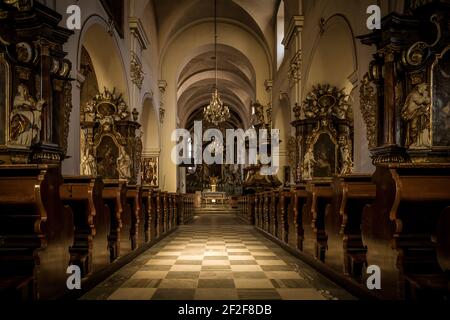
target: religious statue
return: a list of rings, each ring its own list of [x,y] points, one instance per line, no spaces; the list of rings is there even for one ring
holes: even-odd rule
[[[252,125],[256,126],[261,125],[265,123],[264,115],[263,110],[264,112],[264,107],[259,103],[257,102],[253,104],[254,109],[254,113],[251,120]]]
[[[129,116],[129,112],[127,110],[127,106],[124,101],[121,101],[118,106],[117,116],[116,117],[116,121],[123,120]]]
[[[122,179],[127,179],[131,178],[131,173],[130,164],[131,164],[130,160],[130,156],[126,153],[124,146],[120,148],[119,156],[117,159],[117,169],[119,173],[119,178]]]
[[[340,173],[342,175],[348,174],[352,172],[353,162],[350,152],[350,149],[348,145],[345,144],[340,147],[340,149],[342,160],[342,165]]]
[[[84,121],[89,122],[91,122],[95,120],[95,102],[91,101],[87,103],[86,103],[84,107],[83,113],[84,117]]]
[[[29,93],[28,89],[24,84],[19,84],[13,105],[13,109],[10,116],[11,129],[11,133],[10,135],[12,143],[29,147],[33,143],[38,142],[42,124],[41,118],[42,108],[46,102],[41,99],[37,102]]]
[[[313,148],[310,146],[304,157],[303,166],[303,175],[302,175],[304,180],[312,180],[313,172],[313,167],[316,163],[316,159],[315,161],[314,156]]]
[[[430,146],[430,109],[431,99],[428,90],[428,85],[425,83],[420,83],[407,97],[405,103],[401,111],[401,117],[407,123],[406,134],[406,146],[412,149],[422,148],[426,148]]]
[[[96,176],[97,174],[96,161],[89,148],[86,148],[86,152],[83,155],[81,161],[81,174],[83,175],[92,176]]]

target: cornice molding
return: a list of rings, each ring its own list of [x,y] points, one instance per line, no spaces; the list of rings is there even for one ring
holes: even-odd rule
[[[135,36],[139,43],[142,49],[143,50],[147,49],[150,44],[146,33],[143,27],[142,23],[140,19],[135,17],[130,17],[129,20],[129,25],[131,33],[131,34]]]
[[[291,18],[288,29],[282,42],[286,49],[289,48],[292,42],[296,35],[302,31],[304,23],[304,16],[295,15]]]

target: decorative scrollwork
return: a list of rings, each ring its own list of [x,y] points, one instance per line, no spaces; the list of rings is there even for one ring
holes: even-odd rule
[[[366,125],[367,129],[367,139],[369,144],[369,148],[373,148],[377,146],[377,97],[375,88],[371,84],[371,83],[367,74],[364,77],[360,87],[360,107],[364,121]]]
[[[290,86],[291,87],[292,87],[301,80],[301,76],[302,56],[302,52],[300,49],[294,56],[290,63],[290,67],[288,73],[288,78]]]
[[[349,120],[353,118],[351,106],[348,101],[348,97],[343,90],[339,90],[335,87],[328,84],[322,85],[313,86],[313,90],[306,96],[304,103],[304,110],[306,118],[312,118],[333,116],[342,120]]]
[[[430,52],[429,48],[434,47],[440,40],[442,36],[441,25],[440,27],[439,16],[436,14],[431,16],[430,21],[436,26],[437,30],[436,40],[431,44],[421,41],[416,42],[403,53],[403,63],[406,65],[410,65],[416,67],[422,65],[425,61],[428,56],[429,56]]]
[[[33,6],[33,0],[4,0],[4,3],[15,7],[20,11],[26,11],[31,10],[31,9]]]
[[[143,82],[144,78],[144,74],[145,75],[142,69],[142,65],[139,59],[136,55],[137,54],[132,53],[130,65],[131,77],[132,82],[141,90]]]

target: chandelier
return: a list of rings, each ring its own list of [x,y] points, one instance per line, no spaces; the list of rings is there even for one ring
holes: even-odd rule
[[[205,120],[216,125],[217,125],[226,121],[230,118],[230,112],[228,106],[224,105],[220,97],[220,93],[218,92],[217,79],[218,66],[217,51],[217,4],[216,0],[214,0],[214,28],[215,40],[214,44],[215,56],[215,85],[209,105],[204,108],[203,112],[203,116]]]

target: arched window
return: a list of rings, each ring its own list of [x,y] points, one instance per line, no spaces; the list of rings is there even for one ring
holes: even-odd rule
[[[285,48],[282,42],[284,38],[285,24],[285,8],[284,1],[282,0],[280,3],[277,14],[276,28],[277,54],[277,70],[279,69],[283,61],[285,52]]]

